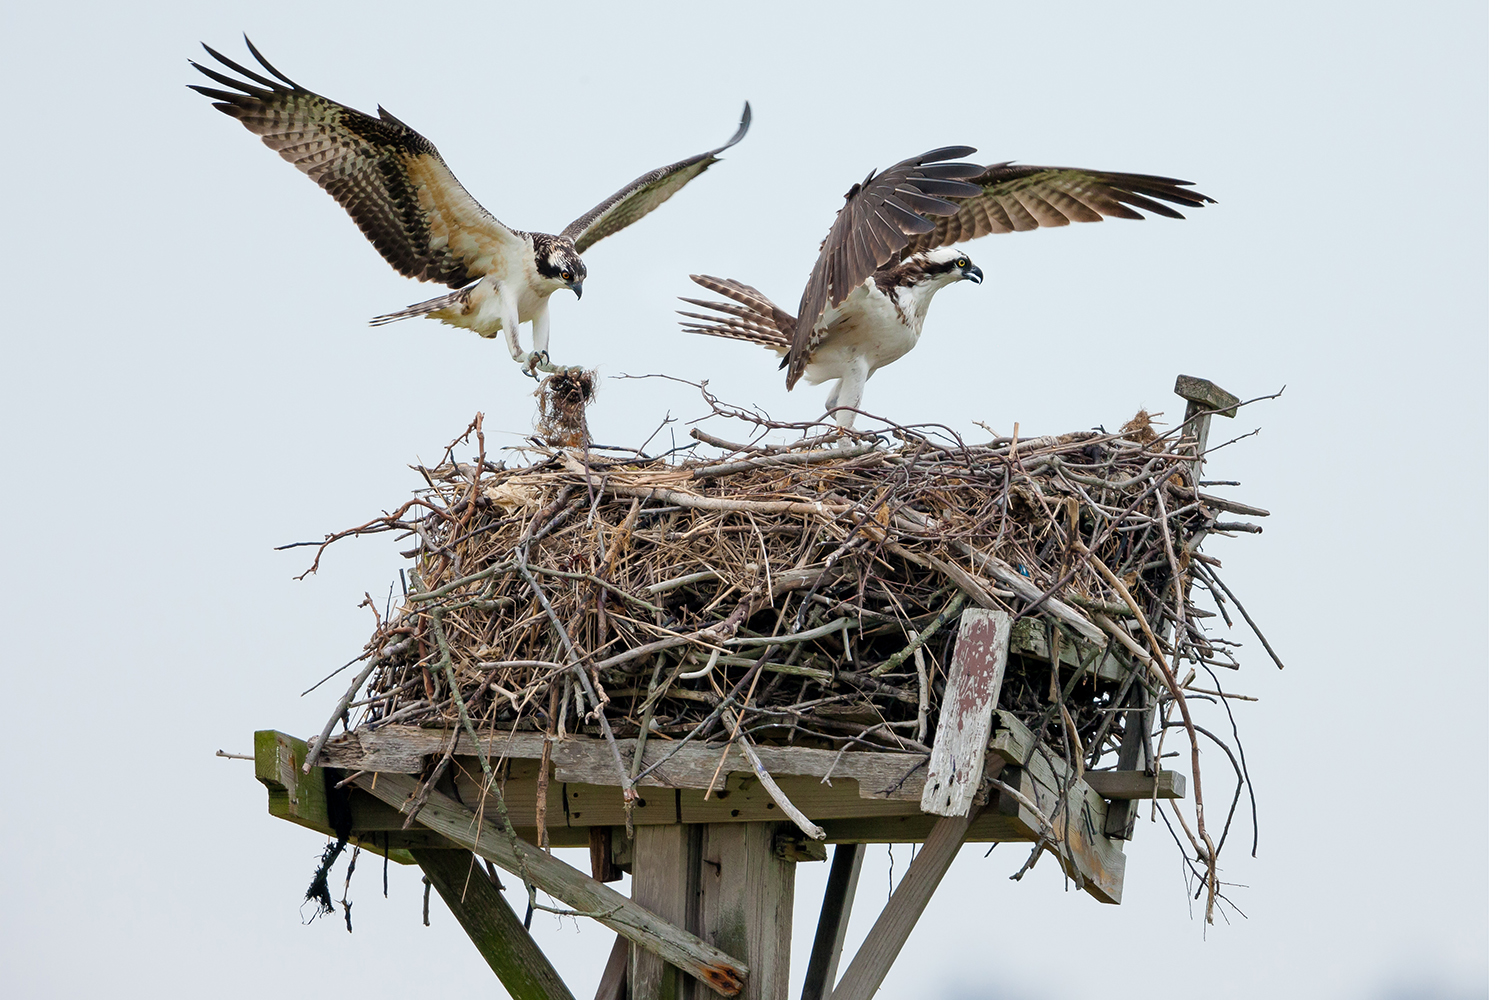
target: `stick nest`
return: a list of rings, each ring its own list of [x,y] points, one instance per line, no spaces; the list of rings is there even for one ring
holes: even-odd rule
[[[1222,516],[1265,513],[1205,495],[1194,482],[1195,441],[1180,429],[1158,436],[1143,412],[1116,433],[1094,431],[964,446],[901,427],[880,435],[832,435],[816,424],[797,445],[752,448],[694,432],[699,452],[723,451],[715,457],[616,457],[581,449],[532,450],[512,469],[484,458],[482,421],[474,422],[480,456],[420,470],[427,485],[397,512],[328,539],[393,529],[413,538],[404,604],[380,622],[365,652],[367,682],[339,707],[346,725],[458,725],[453,684],[479,727],[599,735],[606,725],[634,775],[643,735],[717,741],[742,734],[759,743],[870,750],[928,751],[945,690],[950,652],[964,608],[1004,609],[1016,620],[999,702],[1078,771],[1116,766],[1130,719],[1146,720],[1148,766],[1153,766],[1161,732],[1184,725],[1186,689],[1219,667],[1237,669],[1236,645],[1204,630],[1231,598],[1199,544],[1210,534],[1261,529]],[[1221,838],[1184,819],[1189,863],[1208,873]]]

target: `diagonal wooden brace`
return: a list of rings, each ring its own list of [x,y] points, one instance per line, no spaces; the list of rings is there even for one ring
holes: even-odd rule
[[[515,874],[528,878],[539,888],[568,906],[593,917],[634,943],[684,971],[725,997],[739,994],[750,970],[743,962],[670,923],[562,861],[522,841],[518,852],[502,830],[452,799],[434,792],[418,815],[417,822]],[[364,773],[355,778],[354,784],[397,809],[419,788],[419,781],[407,775]]]

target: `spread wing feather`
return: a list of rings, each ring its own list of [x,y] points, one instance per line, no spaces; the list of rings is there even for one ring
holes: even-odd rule
[[[1198,207],[1215,200],[1187,187],[1193,182],[1151,175],[1053,167],[1025,166],[1007,162],[990,166],[971,181],[982,189],[981,195],[960,201],[956,212],[933,218],[934,226],[926,232],[914,233],[901,256],[999,233],[1067,225],[1071,222],[1096,222],[1107,216],[1138,220],[1144,218],[1135,208],[1170,218],[1184,218],[1172,205]]]
[[[933,150],[871,175],[851,189],[821,248],[800,302],[786,360],[788,389],[803,375],[812,346],[813,328],[824,309],[837,306],[880,267],[898,258],[913,239],[935,231],[935,219],[950,218],[961,209],[947,198],[971,198],[980,194],[982,189],[966,182],[986,171],[976,163],[946,162],[976,152],[971,146],[952,146]]]
[[[428,140],[381,107],[376,118],[308,91],[274,68],[246,38],[251,55],[275,80],[244,67],[205,45],[208,54],[243,80],[195,62],[191,65],[227,90],[194,85],[190,88],[214,100],[216,108],[237,120],[336,199],[388,263],[405,276],[441,282],[456,289],[496,268],[499,254],[521,252],[525,238],[496,220],[462,187]]]
[[[581,253],[596,242],[633,224],[658,207],[689,182],[718,160],[718,154],[738,143],[747,132],[751,122],[751,107],[746,101],[738,129],[726,143],[714,149],[653,170],[636,179],[570,224],[561,235],[572,240],[577,251]]]

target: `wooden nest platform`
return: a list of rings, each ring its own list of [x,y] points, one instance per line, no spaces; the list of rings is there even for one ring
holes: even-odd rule
[[[797,445],[743,446],[698,433],[694,457],[651,457],[571,447],[535,450],[516,468],[489,460],[478,419],[466,437],[480,454],[420,470],[426,486],[393,513],[334,537],[398,530],[413,539],[403,604],[381,622],[324,732],[306,742],[268,731],[258,737],[258,771],[281,815],[409,861],[457,841],[586,913],[621,905],[551,869],[548,845],[590,845],[598,882],[633,869],[639,903],[683,927],[705,924],[705,892],[642,877],[642,866],[739,851],[757,881],[791,879],[755,866],[824,856],[822,843],[924,842],[912,889],[890,919],[896,950],[961,843],[1024,840],[1036,847],[1017,878],[1049,850],[1077,885],[1107,903],[1121,900],[1124,853],[1140,800],[1166,808],[1213,917],[1217,861],[1240,790],[1215,831],[1206,824],[1195,711],[1226,706],[1213,671],[1237,668],[1236,646],[1207,627],[1235,601],[1200,545],[1209,535],[1261,530],[1234,518],[1268,513],[1206,492],[1200,474],[1211,415],[1234,416],[1240,401],[1204,380],[1181,377],[1185,422],[1158,434],[1144,412],[1118,430],[964,444],[908,428],[840,436],[814,425]],[[629,995],[645,998],[676,966],[725,996],[785,972],[684,953],[661,928],[641,932],[635,917],[604,920],[633,946]],[[881,977],[896,952],[870,940],[849,974]],[[1191,778],[1158,767],[1164,733],[1185,744]],[[776,964],[776,948],[763,942],[738,949]],[[1190,796],[1198,807],[1185,815],[1172,800]],[[329,789],[358,797],[346,810]],[[782,934],[765,913],[762,937]],[[858,981],[834,997],[862,996]]]

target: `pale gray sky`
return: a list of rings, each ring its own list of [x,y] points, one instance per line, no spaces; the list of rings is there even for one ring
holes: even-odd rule
[[[816,416],[823,387],[786,392],[767,352],[675,333],[673,311],[691,270],[738,276],[792,306],[842,192],[871,169],[942,143],[975,144],[979,156],[1190,177],[1220,202],[1179,222],[1152,219],[989,238],[970,247],[988,280],[940,294],[917,351],[870,382],[865,407],[894,419],[1050,433],[1123,422],[1139,405],[1177,415],[1176,374],[1206,375],[1242,397],[1288,388],[1214,433],[1262,431],[1218,455],[1210,474],[1244,481],[1236,496],[1274,511],[1264,534],[1210,545],[1289,666],[1283,674],[1252,648],[1234,686],[1262,700],[1238,713],[1260,801],[1260,858],[1248,858],[1247,825],[1231,838],[1222,869],[1246,915],[1206,930],[1187,903],[1176,850],[1161,826],[1138,826],[1119,908],[1068,891],[1050,859],[1017,884],[1020,845],[965,850],[895,968],[883,996],[1071,998],[1108,988],[1114,997],[1467,998],[1483,995],[1486,972],[1485,564],[1486,9],[1479,3],[653,5],[649,16],[606,5],[263,3],[53,4],[8,10],[0,45],[7,94],[4,273],[3,507],[13,532],[0,591],[13,625],[3,653],[8,783],[0,843],[0,963],[8,997],[263,996],[267,989],[495,992],[494,980],[446,912],[421,928],[418,875],[394,867],[387,901],[371,858],[355,874],[353,936],[334,919],[301,926],[297,904],[322,842],[270,817],[248,764],[214,759],[213,750],[248,751],[254,728],[316,731],[332,696],[296,694],[359,649],[371,626],[362,593],[385,594],[399,561],[384,542],[346,544],[300,584],[305,555],[271,548],[356,523],[398,503],[415,483],[405,464],[437,453],[481,409],[492,445],[529,428],[531,389],[496,343],[422,321],[369,330],[365,319],[437,292],[393,274],[329,198],[186,87],[200,39],[233,55],[245,30],[281,69],[310,88],[369,111],[378,101],[432,139],[469,189],[507,224],[554,231],[635,174],[724,140],[748,97],[757,116],[747,140],[650,219],[591,250],[585,299],[553,302],[554,359],[619,372],[708,377],[716,394],[793,420]],[[662,417],[700,415],[691,392],[608,379],[590,419],[600,440],[639,442]],[[578,993],[590,995],[610,938],[596,928],[538,918],[538,937]],[[884,902],[887,857],[877,848],[867,861],[852,943]],[[797,938],[805,954],[824,873],[800,868]]]

